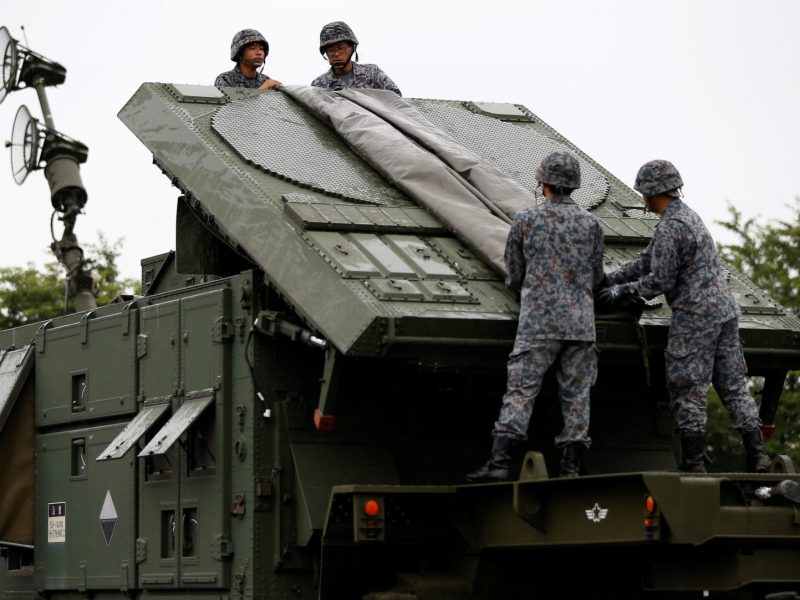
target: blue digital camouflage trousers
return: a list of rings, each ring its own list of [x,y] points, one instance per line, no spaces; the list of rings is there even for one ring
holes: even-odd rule
[[[535,400],[541,389],[545,374],[554,362],[558,360],[557,375],[560,401],[564,424],[562,431],[554,440],[559,447],[568,443],[577,442],[589,447],[591,440],[588,434],[590,415],[590,389],[597,377],[597,355],[593,342],[552,340],[535,340],[527,348],[513,351],[508,360],[507,389],[495,428],[495,434],[523,440],[527,439],[527,431]]]
[[[685,433],[705,433],[707,417],[707,391],[712,382],[722,402],[730,414],[732,427],[740,431],[758,429],[761,425],[756,404],[747,389],[747,370],[738,330],[738,317],[719,324],[699,324],[685,318],[676,319],[674,314],[665,355],[667,384],[678,431]]]

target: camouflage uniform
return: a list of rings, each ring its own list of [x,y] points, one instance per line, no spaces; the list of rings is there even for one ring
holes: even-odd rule
[[[621,293],[635,293],[649,299],[664,293],[672,311],[672,318],[665,358],[667,383],[678,429],[682,433],[704,433],[706,425],[706,396],[709,385],[713,384],[726,408],[730,411],[733,426],[740,431],[753,430],[761,426],[755,402],[746,387],[746,366],[738,331],[739,307],[731,293],[712,238],[699,216],[677,197],[666,208],[649,245],[637,258],[608,275],[610,281],[619,285]]]
[[[495,435],[525,440],[534,401],[540,390],[545,371],[558,360],[558,379],[564,426],[555,443],[560,446],[573,442],[589,447],[589,391],[595,380],[597,367],[593,302],[593,290],[602,281],[603,235],[601,226],[595,217],[580,207],[568,195],[559,195],[533,208],[522,211],[515,218],[510,231],[505,254],[509,287],[521,290],[521,309],[515,344],[508,363],[508,385],[498,420],[495,424]]]
[[[214,85],[218,87],[235,87],[258,88],[262,83],[270,78],[267,74],[260,73],[254,78],[245,77],[237,64],[234,69],[220,74],[216,79]]]
[[[321,75],[312,81],[311,86],[337,91],[346,88],[364,88],[381,89],[391,91],[402,96],[400,89],[396,85],[377,65],[371,64],[361,64],[353,62],[352,79],[347,80],[334,73],[332,68]]]

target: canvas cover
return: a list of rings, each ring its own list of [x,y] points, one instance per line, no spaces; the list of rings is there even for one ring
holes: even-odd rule
[[[407,102],[395,94],[381,90],[345,90],[335,93],[307,86],[284,86],[283,90],[335,130],[357,154],[388,179],[394,185],[449,226],[455,235],[478,254],[499,274],[506,275],[503,256],[511,221],[517,212],[537,204],[533,193],[470,150],[462,146],[435,126]]]

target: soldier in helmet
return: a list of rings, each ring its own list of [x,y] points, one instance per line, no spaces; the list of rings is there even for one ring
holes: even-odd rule
[[[564,427],[555,440],[562,453],[559,476],[573,477],[579,474],[582,452],[590,446],[589,427],[590,389],[596,379],[597,365],[593,293],[603,280],[603,259],[604,239],[600,222],[571,198],[571,193],[580,186],[580,167],[576,158],[567,152],[553,152],[542,161],[536,172],[536,178],[543,191],[545,202],[517,214],[511,227],[505,253],[505,261],[508,273],[506,285],[521,292],[521,307],[515,343],[509,358],[507,389],[494,429],[491,455],[487,463],[467,476],[469,482],[500,481],[508,478],[511,443],[515,440],[525,440],[535,398],[539,393],[545,373],[555,362]]]
[[[360,64],[353,61],[353,56],[358,59],[357,49],[358,41],[352,29],[345,23],[341,21],[336,21],[325,25],[320,32],[320,53],[327,58],[331,66],[330,70],[324,73],[312,81],[312,86],[325,88],[331,90],[341,90],[345,88],[367,88],[388,90],[402,96],[398,86],[375,64]]]
[[[752,472],[766,472],[770,460],[764,451],[761,424],[756,405],[746,386],[746,366],[738,331],[739,307],[730,290],[713,239],[698,215],[681,200],[682,179],[675,166],[665,160],[653,160],[642,166],[638,172],[634,188],[642,194],[646,209],[660,214],[661,220],[649,245],[637,258],[609,274],[608,279],[613,285],[602,290],[597,296],[600,304],[615,305],[633,293],[649,299],[664,293],[672,311],[671,323],[665,357],[667,385],[681,440],[681,471],[705,473],[704,449],[707,409],[707,390],[712,383],[731,416],[733,426],[740,432],[746,452],[746,469]]]
[[[239,87],[256,88],[266,90],[282,85],[279,81],[272,79],[262,72],[265,59],[269,52],[269,44],[262,34],[253,29],[244,29],[234,35],[231,45],[230,59],[237,64],[233,69],[217,76],[214,85],[220,87]]]

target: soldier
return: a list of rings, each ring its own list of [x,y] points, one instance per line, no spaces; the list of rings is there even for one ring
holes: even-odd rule
[[[513,440],[525,440],[534,402],[540,390],[545,373],[554,362],[558,364],[557,378],[564,426],[555,443],[562,450],[560,477],[575,477],[579,473],[582,452],[590,446],[589,427],[590,389],[596,378],[597,366],[593,293],[603,279],[603,234],[599,221],[569,197],[580,185],[580,168],[577,159],[565,152],[553,152],[544,159],[536,171],[536,177],[547,201],[517,214],[510,230],[505,253],[508,275],[506,286],[521,290],[521,309],[514,347],[508,361],[507,391],[494,429],[491,456],[485,465],[466,476],[469,482],[506,480],[508,476],[511,444]]]
[[[320,32],[320,53],[327,58],[331,66],[330,70],[324,73],[312,81],[312,86],[325,88],[331,90],[341,90],[345,88],[367,88],[388,90],[402,96],[398,86],[375,64],[360,64],[352,61],[353,55],[358,59],[357,49],[358,41],[352,29],[345,23],[341,21],[336,21],[325,25]]]
[[[269,45],[266,39],[255,29],[245,29],[236,33],[232,40],[230,56],[232,61],[236,62],[234,69],[218,75],[214,85],[220,87],[240,87],[255,88],[266,90],[282,85],[281,83],[258,71],[259,67],[263,69],[264,61],[269,52]]]
[[[653,160],[642,166],[638,172],[634,188],[642,194],[646,209],[660,214],[661,220],[649,245],[637,258],[608,275],[611,286],[598,293],[598,300],[604,304],[617,304],[632,293],[649,299],[664,293],[672,311],[671,323],[665,356],[667,385],[681,440],[681,471],[704,473],[704,436],[706,427],[707,391],[712,382],[732,419],[732,424],[741,434],[746,453],[746,469],[752,472],[766,472],[770,460],[764,451],[761,423],[754,400],[747,390],[745,361],[738,333],[739,307],[732,295],[712,238],[699,216],[680,199],[683,182],[677,169],[667,160]]]

